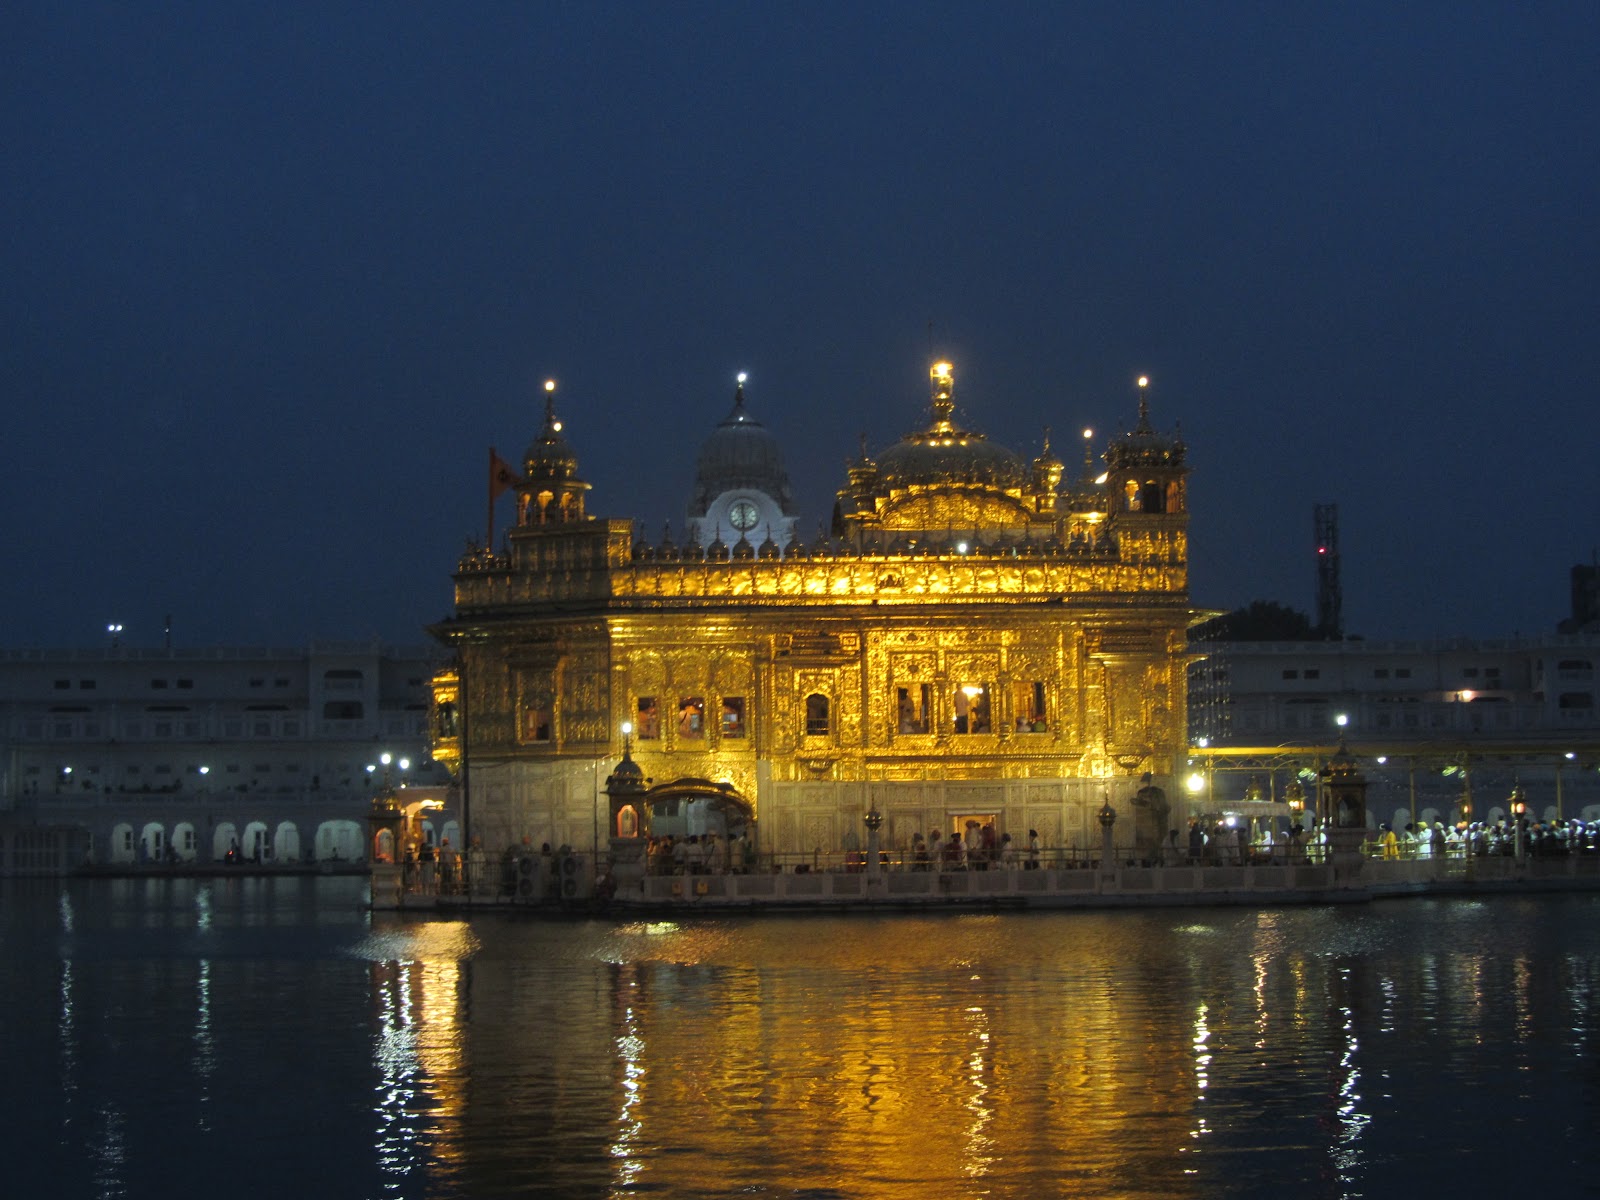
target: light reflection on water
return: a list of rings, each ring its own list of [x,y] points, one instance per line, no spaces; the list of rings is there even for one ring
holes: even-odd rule
[[[0,891],[0,1051],[38,1098],[0,1131],[0,1147],[40,1194],[155,1196],[225,1189],[237,1195],[606,1196],[644,1192],[669,1196],[1378,1196],[1538,1187],[1563,1195],[1596,1171],[1595,965],[1600,947],[1600,896],[1397,902],[1358,907],[943,916],[759,917],[670,921],[546,921],[511,915],[435,921],[368,917],[350,880],[103,883]],[[1539,1154],[1506,1154],[1518,1137],[1537,1141]]]

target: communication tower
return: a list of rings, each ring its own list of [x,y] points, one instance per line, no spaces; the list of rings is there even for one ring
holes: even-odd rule
[[[1317,598],[1317,634],[1327,640],[1342,640],[1342,589],[1340,579],[1340,567],[1337,504],[1315,504],[1314,511],[1318,585]]]

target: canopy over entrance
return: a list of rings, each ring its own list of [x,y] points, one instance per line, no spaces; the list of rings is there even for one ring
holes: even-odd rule
[[[754,840],[756,824],[752,805],[729,783],[689,777],[657,785],[646,791],[643,801],[650,813],[650,831],[653,835],[678,837],[716,833],[719,837],[731,838],[745,832]]]

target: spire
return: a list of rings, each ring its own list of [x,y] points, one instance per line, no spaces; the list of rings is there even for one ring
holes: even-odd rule
[[[745,399],[743,386],[748,377],[746,372],[740,372],[736,378],[736,390],[734,400],[734,408],[727,421],[742,423],[750,420],[745,408]]]
[[[1135,432],[1147,434],[1154,432],[1150,424],[1148,410],[1148,390],[1149,380],[1147,376],[1142,375],[1138,377],[1137,384],[1139,400],[1139,422]]]
[[[1093,429],[1086,427],[1083,431],[1084,446],[1083,477],[1086,481],[1094,478],[1096,473],[1093,469],[1093,450],[1092,443]]]
[[[931,399],[931,406],[934,418],[934,430],[941,432],[947,432],[953,429],[951,418],[954,409],[953,394],[954,382],[952,364],[946,361],[935,362],[930,369]]]

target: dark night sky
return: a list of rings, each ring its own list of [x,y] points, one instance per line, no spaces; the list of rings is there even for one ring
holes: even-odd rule
[[[1262,597],[1313,608],[1312,503],[1340,504],[1347,628],[1374,638],[1544,632],[1567,612],[1567,570],[1600,542],[1595,381],[1600,375],[1600,4],[1584,3],[979,5],[861,4],[94,5],[40,1],[0,8],[0,205],[6,455],[0,645],[96,645],[116,619],[132,644],[158,644],[169,611],[178,645],[374,637],[411,643],[450,607],[450,573],[468,534],[483,535],[486,446],[515,459],[539,429],[540,382],[550,375],[597,514],[681,524],[698,444],[729,409],[734,372],[749,370],[751,409],[783,439],[808,534],[825,515],[862,431],[875,449],[924,422],[929,332],[958,369],[958,419],[1031,458],[1046,424],[1071,464],[1085,424],[1107,433],[1134,421],[1133,377],[1148,372],[1156,424],[1180,422],[1191,451],[1193,601],[1222,609]]]

